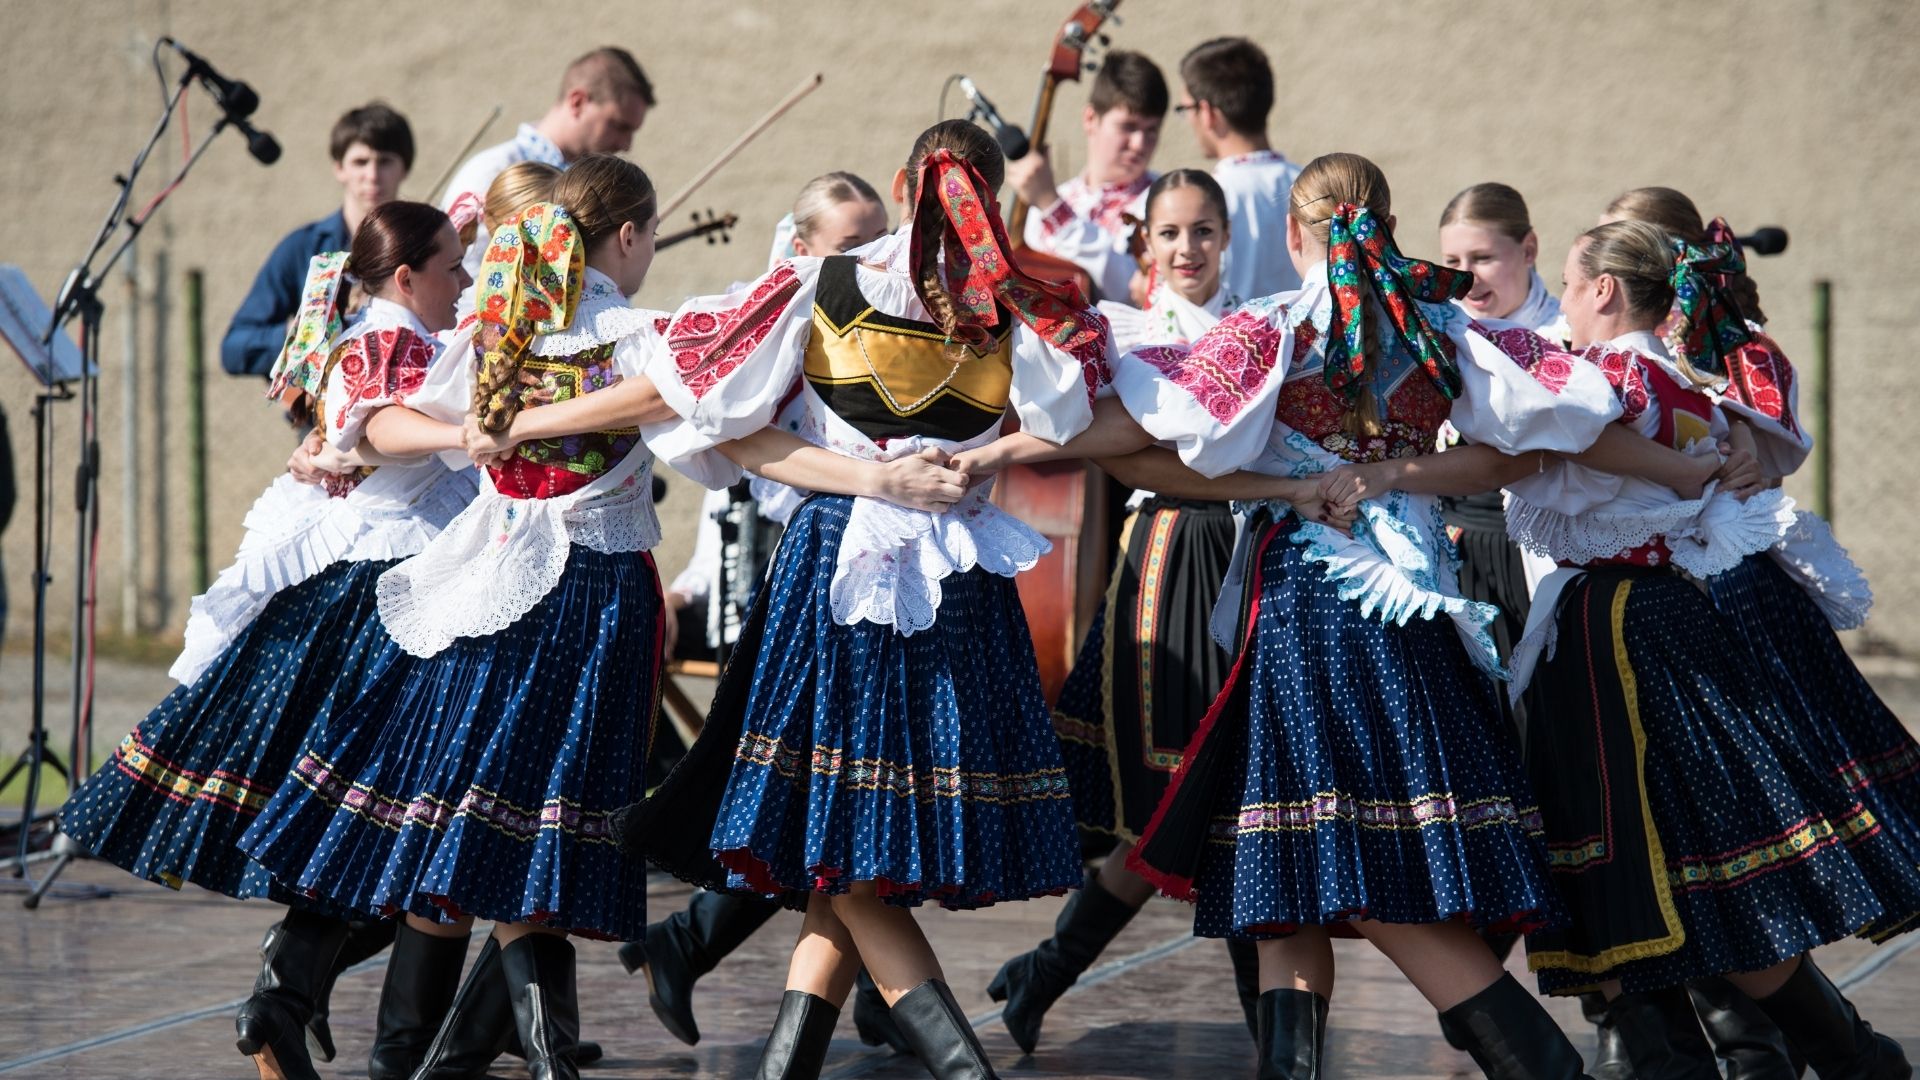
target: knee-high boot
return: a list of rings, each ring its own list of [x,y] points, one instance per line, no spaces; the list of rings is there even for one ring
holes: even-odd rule
[[[1102,887],[1096,875],[1090,873],[1082,889],[1071,896],[1057,919],[1054,935],[1029,952],[1008,960],[987,987],[991,1000],[1006,1003],[1002,1019],[1017,1044],[1027,1053],[1033,1052],[1046,1011],[1098,957],[1138,911]]]
[[[1803,955],[1795,972],[1777,992],[1755,1003],[1805,1056],[1811,1069],[1823,1080],[1904,1080],[1912,1076],[1912,1068],[1898,1043],[1875,1032],[1832,982],[1815,966],[1810,956]]]
[[[685,909],[647,927],[643,941],[624,943],[617,953],[627,972],[645,971],[649,987],[649,1003],[660,1022],[677,1039],[692,1046],[701,1038],[691,1005],[694,983],[761,927],[780,909],[779,904],[755,897],[742,897],[702,890],[694,894]]]
[[[532,1080],[579,1080],[576,1057],[579,1029],[575,951],[571,942],[558,934],[527,933],[499,950],[517,1032],[526,1051],[526,1068]]]
[[[235,1018],[238,1052],[253,1059],[262,1077],[272,1080],[319,1080],[306,1046],[305,1026],[312,1014],[319,988],[325,983],[349,927],[345,921],[305,911],[291,910],[263,944],[263,964],[251,996],[240,1007]]]
[[[469,936],[441,937],[427,934],[401,923],[397,927],[377,1012],[375,1043],[369,1055],[369,1080],[406,1080],[420,1066],[451,1005],[460,982]]]

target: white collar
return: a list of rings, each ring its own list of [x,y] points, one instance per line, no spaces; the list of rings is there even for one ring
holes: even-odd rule
[[[432,334],[414,312],[399,303],[375,296],[370,296],[367,303],[361,310],[355,319],[341,334],[339,341],[345,342],[375,331],[404,328],[412,331],[421,338],[433,338]]]

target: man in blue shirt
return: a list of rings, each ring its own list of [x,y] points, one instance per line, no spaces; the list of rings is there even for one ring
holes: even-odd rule
[[[334,125],[329,142],[335,177],[344,190],[341,210],[294,230],[274,248],[238,310],[221,344],[222,367],[232,375],[267,376],[283,345],[298,304],[309,261],[314,254],[348,249],[356,227],[373,209],[395,197],[414,160],[414,140],[405,116],[378,101],[347,112]]]

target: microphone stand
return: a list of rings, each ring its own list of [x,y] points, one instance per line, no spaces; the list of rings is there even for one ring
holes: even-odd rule
[[[41,769],[48,766],[65,775],[70,793],[78,788],[90,763],[91,694],[85,679],[92,662],[94,585],[91,555],[98,533],[99,442],[95,428],[98,404],[98,366],[103,305],[100,288],[147,222],[234,118],[222,115],[150,204],[133,217],[126,213],[136,181],[197,73],[190,65],[174,83],[148,142],[139,150],[126,172],[114,177],[118,190],[86,256],[68,276],[57,298],[41,344],[49,344],[67,321],[79,319],[82,361],[77,392],[48,371],[34,407],[36,438],[33,695],[30,746],[8,772],[6,779],[25,769],[29,780],[19,823],[19,843],[12,876],[25,877],[34,827],[55,818],[57,810],[36,817]],[[51,576],[49,507],[53,485],[50,406],[66,399],[79,401],[82,450],[75,478],[77,522],[70,757],[64,764],[48,747],[45,721],[46,603]],[[24,907],[35,910],[68,864],[87,854],[68,837],[54,836],[55,863],[23,899]],[[83,899],[110,896],[113,890],[97,886],[84,886],[61,893]],[[92,265],[118,233],[124,236],[96,273]]]

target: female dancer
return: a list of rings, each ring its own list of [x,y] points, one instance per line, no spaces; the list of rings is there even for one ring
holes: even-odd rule
[[[1904,817],[1883,820],[1866,797],[1812,748],[1792,703],[1752,675],[1756,662],[1704,595],[1674,569],[1706,579],[1773,545],[1791,524],[1790,503],[1766,489],[1740,504],[1722,494],[1691,501],[1645,481],[1560,464],[1510,484],[1509,527],[1518,539],[1563,565],[1543,583],[1514,667],[1536,722],[1527,743],[1557,882],[1573,918],[1567,930],[1544,930],[1529,938],[1530,963],[1548,992],[1600,985],[1639,1076],[1718,1076],[1680,983],[1720,975],[1756,1001],[1821,1076],[1909,1076],[1898,1046],[1874,1033],[1804,954],[1847,935],[1885,936],[1911,927],[1920,913],[1920,882]],[[1717,438],[1725,422],[1654,335],[1680,294],[1698,296],[1726,253],[1688,251],[1677,263],[1666,234],[1640,221],[1619,221],[1583,233],[1568,255],[1562,302],[1573,344],[1608,375],[1623,405],[1622,425],[1676,450]],[[1689,342],[1706,309],[1686,305],[1675,332]],[[1549,634],[1556,641],[1550,657],[1539,659]]]
[[[589,156],[554,181],[553,203],[530,206],[491,239],[480,280],[471,402],[479,424],[505,432],[475,503],[419,555],[385,574],[379,588],[382,622],[399,647],[416,659],[378,676],[318,734],[245,843],[279,879],[357,910],[405,914],[383,992],[372,1074],[405,1076],[421,1065],[444,1018],[453,1032],[464,1017],[449,1014],[471,922],[490,918],[516,1027],[535,1078],[574,1077],[578,1018],[570,933],[630,939],[644,926],[645,874],[608,844],[607,814],[640,794],[655,708],[663,614],[648,548],[659,538],[647,475],[653,460],[633,427],[602,422],[601,414],[651,392],[640,370],[656,316],[626,305],[652,263],[654,188],[639,168],[611,156]],[[520,409],[522,372],[537,373],[555,400]],[[369,426],[408,418],[408,410],[378,399]],[[465,398],[465,373],[437,392]],[[460,995],[464,1004],[478,995],[477,973]]]
[[[375,610],[375,582],[386,569],[425,546],[474,496],[474,477],[463,459],[455,470],[423,452],[386,457],[357,449],[328,464],[347,471],[316,487],[283,475],[253,505],[238,558],[192,606],[185,649],[171,672],[183,683],[123,740],[106,765],[68,800],[62,828],[96,854],[142,877],[178,888],[185,881],[235,897],[268,896],[290,903],[289,914],[269,938],[255,991],[236,1016],[239,1049],[255,1059],[263,1076],[314,1077],[302,1030],[324,1006],[338,955],[349,947],[359,960],[382,949],[393,933],[378,922],[350,937],[345,914],[279,890],[237,845],[242,834],[277,790],[305,740],[339,698],[392,659]],[[349,252],[319,256],[309,276],[296,330],[275,369],[270,396],[299,395],[327,406],[309,410],[321,434],[351,444],[359,435],[340,407],[365,394],[404,394],[432,369],[450,362],[435,334],[453,326],[456,298],[467,283],[455,230],[445,214],[426,204],[391,201],[368,214]],[[342,284],[350,274],[370,299],[356,322],[341,330]],[[439,425],[457,446],[458,426]],[[319,1044],[331,1059],[330,1037]]]
[[[759,1064],[761,1077],[816,1076],[858,962],[864,961],[909,1045],[936,1077],[994,1075],[909,909],[929,901],[960,909],[1066,891],[1080,880],[1067,787],[1011,574],[1037,560],[1045,541],[952,477],[937,516],[843,495],[815,494],[793,516],[700,740],[654,797],[629,815],[629,838],[658,863],[697,884],[785,897],[806,907],[780,1013]],[[1008,408],[1044,436],[1061,441],[1088,427],[1111,345],[1104,319],[1013,268],[991,194],[1004,177],[1001,153],[985,131],[956,119],[921,134],[893,183],[894,197],[911,208],[900,231],[856,258],[794,259],[732,296],[693,300],[675,316],[658,370],[660,390],[706,445],[751,435],[735,452],[754,471],[819,492],[837,488],[791,479],[790,459],[928,460],[993,439]],[[766,427],[792,387],[806,405],[791,416],[798,433]],[[672,829],[684,821],[712,822],[710,834]]]
[[[1139,490],[1128,503],[1133,513],[1124,532],[1125,559],[1116,568],[1105,606],[1090,628],[1054,713],[1079,827],[1118,838],[1118,843],[1062,909],[1051,938],[1002,966],[987,990],[993,1000],[1007,1002],[1001,1018],[1022,1050],[1033,1052],[1046,1010],[1099,956],[1153,893],[1152,886],[1125,867],[1126,860],[1180,760],[1185,746],[1224,681],[1229,657],[1209,636],[1209,625],[1234,546],[1234,517],[1227,496],[1256,499],[1274,496],[1273,478],[1249,476],[1227,482],[1265,486],[1206,498],[1172,497]],[[1147,191],[1145,230],[1154,283],[1145,309],[1101,300],[1120,352],[1151,345],[1188,345],[1216,324],[1233,303],[1224,293],[1220,269],[1231,238],[1224,194],[1211,175],[1183,168],[1162,175]],[[1105,464],[1123,478],[1145,461],[1129,457]],[[1230,942],[1237,962],[1251,969],[1251,944]],[[1255,994],[1243,995],[1251,1027]]]
[[[648,980],[650,1006],[667,1031],[685,1044],[697,1044],[700,1034],[691,1003],[694,984],[761,927],[781,907],[775,900],[701,889],[692,895],[686,908],[648,926],[644,940],[622,944],[618,956],[629,973],[643,972]],[[804,185],[790,214],[776,234],[774,266],[793,256],[834,257],[887,235],[887,210],[869,183],[850,172],[830,172]],[[912,1050],[892,1023],[884,1000],[863,968],[856,979],[853,1017],[860,1039],[869,1045],[888,1044],[901,1053]],[[762,516],[784,523],[801,498],[791,487],[755,477],[752,490]],[[708,510],[726,506],[726,492],[714,491],[703,505],[701,545],[718,544],[718,528],[707,531]],[[668,600],[681,584],[677,578]],[[717,566],[717,553],[708,562]]]
[[[1571,1077],[1580,1058],[1534,998],[1506,974],[1473,929],[1527,929],[1559,920],[1531,801],[1485,671],[1498,671],[1488,606],[1459,597],[1432,497],[1447,476],[1491,487],[1537,463],[1502,452],[1583,449],[1617,411],[1600,376],[1523,330],[1484,331],[1449,303],[1472,287],[1470,277],[1400,256],[1391,239],[1390,195],[1384,175],[1363,157],[1334,153],[1306,165],[1294,186],[1286,243],[1305,284],[1299,293],[1256,301],[1223,320],[1184,357],[1176,350],[1141,349],[1121,361],[1115,388],[1151,435],[1174,441],[1187,464],[1206,475],[1244,467],[1301,478],[1360,511],[1349,536],[1286,506],[1263,507],[1253,518],[1240,654],[1128,865],[1170,894],[1197,901],[1197,934],[1260,937],[1259,1035],[1262,1076],[1319,1076],[1333,972],[1330,931],[1357,932],[1377,945],[1465,1036],[1475,1060],[1492,1076]],[[1481,445],[1430,456],[1442,420]],[[1343,464],[1377,461],[1378,490],[1353,488]]]

